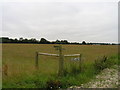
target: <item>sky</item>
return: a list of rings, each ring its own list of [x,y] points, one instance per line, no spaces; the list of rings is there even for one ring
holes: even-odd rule
[[[0,13],[0,26],[1,24],[0,28],[0,33],[2,33],[1,37],[20,38],[20,37],[27,38],[35,38],[39,40],[42,38],[46,38],[47,40],[54,41],[58,39],[61,40],[67,40],[71,42],[81,42],[84,40],[87,42],[100,42],[117,43],[118,41],[118,2],[113,2],[110,0],[111,2],[106,1],[105,3],[104,1],[98,2],[87,2],[89,1],[83,2],[79,2],[75,1],[71,2],[67,1],[58,2],[52,1],[54,2],[45,1],[47,2],[39,2],[31,1],[25,2],[21,1],[17,2],[13,0],[13,2],[9,2],[8,0],[3,1],[5,2],[0,3]]]

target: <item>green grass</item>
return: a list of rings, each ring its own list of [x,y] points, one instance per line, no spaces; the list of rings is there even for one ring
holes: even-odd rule
[[[3,47],[2,52],[3,56],[2,54],[3,67],[5,63],[6,64],[8,65],[8,76],[4,76],[3,74],[3,88],[45,88],[49,86],[50,85],[46,82],[51,82],[53,84],[59,81],[62,88],[64,88],[68,87],[72,85],[80,85],[80,84],[88,82],[91,78],[94,78],[95,74],[95,70],[93,66],[94,60],[98,58],[99,56],[103,56],[105,55],[112,58],[108,59],[112,61],[117,60],[117,59],[115,55],[117,54],[117,46],[111,45],[101,45],[103,46],[97,45],[98,46],[94,45],[63,45],[63,49],[64,48],[66,49],[62,52],[65,54],[77,54],[82,53],[82,68],[83,66],[82,72],[79,72],[78,65],[79,65],[77,61],[75,62],[69,61],[72,59],[70,58],[65,58],[64,61],[64,66],[66,70],[66,75],[63,77],[59,77],[57,76],[58,70],[58,57],[44,56],[40,56],[39,59],[39,70],[36,71],[35,66],[35,52],[37,51],[47,53],[57,53],[59,52],[55,50],[52,44],[48,45],[44,44],[3,44],[2,47]],[[115,64],[117,63],[115,62],[114,62]]]
[[[83,72],[78,74],[72,75],[74,74],[70,75],[72,74],[67,74],[67,75],[63,77],[59,77],[56,75],[41,75],[40,73],[36,73],[31,75],[24,75],[12,78],[13,79],[8,79],[11,81],[8,81],[6,77],[5,81],[3,78],[3,87],[8,88],[46,88],[46,86],[48,86],[46,83],[51,80],[51,81],[55,82],[56,81],[60,81],[60,82],[62,86],[62,88],[66,88],[72,85],[79,85],[83,83],[85,83],[91,79],[95,74],[93,73],[94,71],[91,72],[91,70],[94,70],[89,67],[91,66],[86,66],[88,67],[87,70],[86,70]]]

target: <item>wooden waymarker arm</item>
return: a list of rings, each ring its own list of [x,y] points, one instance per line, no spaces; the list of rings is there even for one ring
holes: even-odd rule
[[[63,55],[66,56],[80,56],[80,54],[71,54],[69,55]]]
[[[59,56],[59,54],[54,54],[46,53],[42,53],[38,52],[38,55],[42,55],[53,56]],[[69,54],[67,55],[62,55],[65,56],[80,56],[80,54]]]
[[[40,52],[37,54],[42,55],[53,56],[60,56],[58,54],[54,54],[44,53],[40,53]]]

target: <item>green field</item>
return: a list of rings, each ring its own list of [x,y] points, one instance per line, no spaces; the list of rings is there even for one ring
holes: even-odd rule
[[[48,78],[52,77],[50,75],[56,76],[56,75],[58,72],[58,57],[50,56],[40,56],[39,59],[39,70],[36,70],[35,67],[35,52],[37,51],[45,53],[49,53],[58,54],[58,52],[53,46],[55,45],[51,44],[2,44],[2,62],[3,66],[6,65],[8,66],[8,76],[3,75],[3,86],[4,88],[11,87],[18,87],[22,88],[22,87],[26,88],[33,87],[33,88],[44,87],[45,84],[48,79]],[[63,49],[64,47],[63,54],[82,54],[82,60],[85,65],[95,62],[93,61],[99,57],[104,56],[104,55],[109,57],[117,55],[118,51],[118,46],[116,45],[62,45]],[[36,78],[38,82],[39,81],[43,81],[42,85],[41,83],[37,85],[32,82],[33,81],[35,80]],[[71,58],[65,58],[65,65],[70,63]],[[73,83],[70,84],[78,84],[78,82],[77,82],[71,77],[72,78],[67,80],[69,80]],[[63,78],[63,82],[66,81],[66,78]],[[82,81],[84,82],[84,78],[79,84],[83,82]],[[91,77],[93,76],[91,73]],[[86,71],[87,73],[87,70]],[[82,76],[81,77],[82,79]],[[87,83],[87,80],[86,81]]]

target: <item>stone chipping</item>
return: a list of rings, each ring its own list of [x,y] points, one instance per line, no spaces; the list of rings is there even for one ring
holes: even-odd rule
[[[119,82],[120,80],[117,79],[119,79],[118,76],[119,76],[118,73],[118,67],[119,69],[120,67],[117,66],[117,65],[115,66],[113,67],[115,68],[108,68],[104,69],[101,73],[96,76],[95,79],[94,79],[89,82],[85,84],[81,84],[80,86],[72,86],[69,88],[118,88],[120,86]]]

